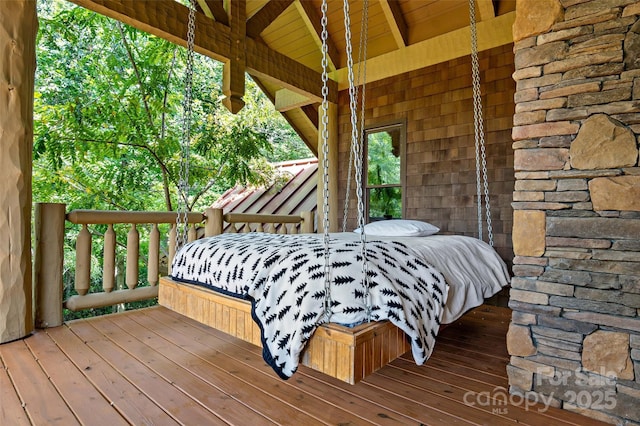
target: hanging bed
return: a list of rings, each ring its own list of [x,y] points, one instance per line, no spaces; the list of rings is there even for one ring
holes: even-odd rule
[[[263,347],[263,358],[281,378],[290,378],[300,363],[349,383],[355,383],[411,349],[416,364],[424,364],[433,350],[438,330],[497,292],[510,281],[507,268],[492,247],[492,242],[475,28],[474,5],[470,0],[470,12],[476,153],[479,238],[433,235],[434,229],[407,230],[405,226],[422,228],[427,225],[395,220],[364,225],[362,177],[365,75],[358,90],[352,71],[349,1],[344,0],[344,11],[351,121],[351,144],[349,166],[355,168],[359,235],[352,233],[329,234],[329,153],[327,61],[323,61],[320,145],[323,171],[323,234],[273,235],[262,233],[222,234],[222,222],[216,220],[219,235],[185,244],[174,257],[170,277],[160,279],[159,304],[193,319]],[[482,242],[481,173],[483,177],[489,244]],[[363,4],[362,57],[366,69],[367,3]],[[182,147],[185,164],[189,153],[189,126],[185,124]],[[190,78],[185,78],[185,106],[190,102]],[[327,1],[322,0],[322,26],[327,24]],[[188,54],[193,55],[193,31],[188,31]],[[195,10],[192,0],[189,15],[189,27],[193,29]],[[322,31],[322,53],[327,53],[327,31]],[[360,124],[356,112],[359,89],[362,109]],[[180,180],[188,189],[188,167],[184,167],[185,173]],[[190,108],[185,108],[185,123],[189,122]],[[349,170],[348,195],[351,175]]]
[[[171,276],[160,279],[159,303],[190,318],[262,347],[264,359],[280,377],[287,379],[296,371],[298,363],[353,384],[410,350],[418,364],[425,362],[433,349],[439,328],[458,319],[464,312],[481,304],[509,283],[506,265],[489,245],[472,237],[435,235],[408,236],[401,225],[417,221],[395,221],[366,225],[387,228],[381,235],[366,235],[367,274],[370,278],[369,289],[362,287],[361,236],[353,232],[330,234],[330,268],[324,269],[323,236],[318,234],[284,235],[260,233],[226,234],[194,241],[186,245],[175,255]],[[325,273],[331,276],[330,288],[325,287]],[[328,296],[331,313],[325,311]]]

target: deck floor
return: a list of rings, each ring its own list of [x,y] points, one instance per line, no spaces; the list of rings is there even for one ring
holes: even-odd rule
[[[333,424],[338,425],[403,425],[420,424],[439,425],[470,424],[577,425],[600,424],[587,417],[553,408],[501,405],[489,399],[508,387],[505,367],[508,361],[505,340],[510,314],[508,309],[484,306],[471,312],[440,334],[432,358],[423,366],[415,366],[409,353],[356,385],[348,385],[301,366],[291,379],[283,381],[262,361],[260,349],[160,307],[71,322],[60,327],[37,331],[30,337],[0,346],[0,425],[118,425],[123,424],[146,425],[157,424],[210,425],[219,424],[252,425],[274,424],[293,425]]]

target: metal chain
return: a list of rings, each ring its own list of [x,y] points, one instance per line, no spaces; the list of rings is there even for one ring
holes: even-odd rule
[[[368,30],[368,0],[364,0],[363,6],[362,25],[360,38],[359,55],[358,82],[362,81],[361,98],[360,125],[355,159],[357,202],[358,200],[358,228],[364,229],[365,221],[365,212],[363,190],[363,178],[362,178],[364,158],[365,117],[366,107],[366,72],[367,52]]]
[[[195,7],[194,0],[190,0],[188,7],[189,7],[187,34],[187,54],[186,67],[184,81],[184,95],[182,104],[183,108],[182,125],[180,174],[179,173],[178,196],[176,226],[176,247],[186,243],[188,239],[188,218],[189,180],[191,129],[192,103],[192,90],[195,32]]]
[[[363,4],[361,28],[359,41],[358,60],[358,72],[356,82],[361,83],[362,89],[361,104],[360,125],[358,129],[358,145],[352,144],[349,154],[347,181],[343,214],[342,232],[346,232],[347,227],[351,188],[351,182],[354,175],[354,166],[356,182],[361,182],[362,170],[362,165],[359,170],[357,166],[358,157],[361,165],[364,141],[363,143],[365,123],[366,63],[367,59],[368,19],[368,0],[364,0]],[[362,189],[357,195],[357,206],[358,212],[357,227],[363,230],[364,222],[364,204],[362,194]],[[354,103],[357,109],[359,91],[356,83],[354,96],[355,100]]]
[[[356,194],[358,202],[358,226],[361,230],[360,234],[361,246],[361,270],[364,290],[365,310],[367,321],[371,322],[371,313],[370,284],[368,274],[368,264],[366,248],[366,234],[364,230],[364,209],[362,183],[362,170],[363,166],[362,161],[362,138],[359,132],[357,113],[357,102],[358,92],[354,82],[353,63],[353,59],[351,43],[351,26],[349,10],[349,0],[344,0],[345,41],[346,45],[347,61],[350,101],[350,111],[352,131],[351,136],[351,143],[354,160],[356,187]],[[366,20],[367,16],[365,12],[367,5],[363,5],[363,19]],[[361,31],[360,47],[362,50],[363,36]],[[364,89],[362,92],[363,110],[364,108]],[[361,124],[363,124],[364,116],[364,110],[361,117]],[[366,21],[363,21],[363,27]]]
[[[482,189],[484,189],[484,197],[486,214],[487,230],[487,234],[490,246],[493,246],[493,237],[490,206],[486,160],[486,152],[484,134],[481,92],[477,40],[477,32],[474,0],[469,0],[470,25],[471,35],[472,82],[473,88],[474,120],[475,143],[477,196],[478,200],[477,208],[478,222],[478,238],[483,240],[482,199]]]
[[[325,293],[324,304],[324,312],[327,322],[331,320],[332,310],[330,264],[329,224],[329,180],[328,176],[329,164],[328,158],[329,156],[328,141],[329,137],[328,124],[328,59],[327,54],[328,50],[327,45],[328,34],[327,27],[327,0],[323,0],[321,8],[322,15],[321,19],[322,59],[322,98],[321,113],[322,131],[321,136],[323,159],[323,181],[324,185],[323,190],[323,228],[324,233],[323,237],[324,247],[324,272],[325,276],[324,289]]]

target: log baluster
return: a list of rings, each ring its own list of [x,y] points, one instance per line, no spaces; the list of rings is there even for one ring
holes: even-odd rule
[[[83,224],[81,230],[78,235],[76,243],[76,260],[75,283],[75,289],[79,295],[87,295],[90,285],[90,274],[91,252],[91,235],[86,224]]]
[[[172,224],[169,232],[168,241],[169,250],[168,263],[168,274],[171,275],[172,269],[172,263],[176,253],[177,247],[177,224]]]
[[[197,231],[195,227],[195,224],[189,224],[188,226],[187,241],[190,242],[195,241],[197,238]]]
[[[116,256],[115,258],[116,250],[116,235],[112,224],[108,224],[107,230],[104,235],[103,248],[103,290],[109,294],[115,287],[115,270]]]
[[[126,275],[126,284],[129,289],[133,289],[137,287],[138,281],[138,275],[139,269],[138,265],[139,251],[139,233],[135,224],[132,224],[127,236],[127,252]]]
[[[251,230],[249,224],[250,223],[245,223],[243,227],[242,226],[242,231],[240,232],[244,233],[248,233],[252,231]]]
[[[157,223],[152,224],[152,225],[149,237],[148,268],[147,279],[150,285],[153,286],[157,285],[159,281],[159,264],[160,242],[160,234]]]
[[[264,232],[264,230],[263,223],[258,223],[258,225],[256,229],[256,232],[260,232],[260,233]]]

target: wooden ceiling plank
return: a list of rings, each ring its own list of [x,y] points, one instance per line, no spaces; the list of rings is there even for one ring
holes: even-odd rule
[[[224,7],[224,0],[198,0],[204,11],[205,7],[210,11],[210,15],[206,15],[211,17],[222,24],[229,25],[228,14]]]
[[[494,5],[493,0],[475,0],[477,13],[478,12],[477,21],[482,21],[494,18],[496,17],[495,9]]]
[[[140,1],[136,0],[70,0],[76,4],[182,46],[186,46],[188,8],[173,0]],[[321,99],[321,74],[289,58],[250,38],[245,38],[245,58],[247,71],[251,74],[266,79],[282,86],[317,99]],[[231,57],[231,28],[200,13],[196,13],[196,25],[195,50],[199,53],[222,62],[228,62]],[[329,80],[329,96],[331,103],[337,100],[337,83]]]
[[[292,4],[294,0],[271,0],[254,15],[248,20],[246,25],[247,31],[247,37],[256,38],[279,16]]]
[[[224,63],[223,74],[223,94],[226,96],[222,103],[231,113],[236,114],[244,107],[245,103],[242,98],[245,92],[245,77],[246,59],[245,52],[246,30],[246,0],[235,0],[229,4],[229,20],[231,35],[230,58]]]
[[[415,70],[470,54],[471,49],[468,26],[424,41],[412,44],[404,48],[371,58],[367,60],[367,83]],[[508,44],[513,42],[512,26],[515,19],[515,12],[510,12],[488,20],[478,22],[478,50],[482,51]],[[348,71],[345,67],[331,74],[332,79],[338,82],[339,90],[348,89]]]
[[[312,3],[307,0],[295,0],[295,5],[306,26],[310,32],[319,49],[322,50],[322,40],[321,36],[322,32],[321,21],[321,16],[313,7]],[[339,51],[329,36],[327,42],[327,53],[330,71],[334,71],[340,66],[339,58]]]
[[[409,43],[408,35],[409,33],[409,29],[399,4],[397,0],[380,0],[380,4],[390,28],[392,34],[399,48],[406,47]]]

